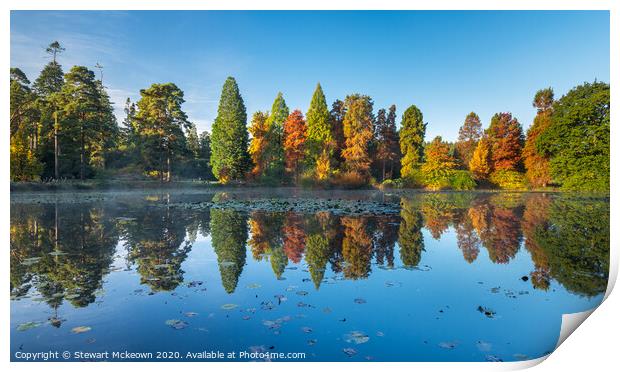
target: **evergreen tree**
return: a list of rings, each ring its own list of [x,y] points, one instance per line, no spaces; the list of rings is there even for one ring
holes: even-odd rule
[[[401,177],[415,177],[423,161],[424,149],[424,138],[427,124],[423,122],[423,116],[420,110],[413,104],[403,113],[399,135],[399,142],[402,155],[401,164],[402,164],[401,173]]]
[[[610,175],[610,89],[609,84],[595,81],[594,83],[585,83],[574,88],[553,104],[553,113],[550,126],[540,136],[536,143],[537,149],[541,154],[550,157],[551,174],[554,180],[562,184],[563,189],[576,190],[585,190],[608,191]]]
[[[187,147],[190,153],[193,158],[199,158],[201,149],[201,145],[196,126],[194,123],[189,123],[187,126],[186,136],[187,140]]]
[[[171,175],[172,161],[186,150],[186,140],[183,130],[187,130],[190,125],[186,114],[181,107],[184,100],[182,90],[172,83],[164,84],[153,84],[150,88],[140,90],[141,98],[137,103],[137,113],[135,117],[142,144],[141,151],[147,170],[156,171],[161,181],[171,181]]]
[[[459,134],[456,146],[457,153],[462,165],[466,168],[470,162],[479,140],[482,136],[482,125],[480,119],[476,113],[472,112],[466,116],[464,123],[459,130]]]
[[[248,132],[246,127],[247,117],[245,105],[241,96],[236,82],[234,78],[228,77],[223,86],[218,109],[218,113],[212,128],[211,139],[211,164],[214,175],[221,183],[227,183],[231,180],[239,180],[243,178],[252,165],[248,151]]]
[[[377,158],[381,163],[381,179],[386,180],[386,166],[389,165],[389,175],[391,179],[394,175],[394,162],[398,160],[398,156],[399,152],[398,147],[398,135],[395,122],[396,116],[396,109],[395,105],[392,105],[386,118],[384,109],[379,110],[377,116],[376,131],[377,153]]]
[[[330,116],[325,97],[320,84],[317,84],[306,116],[307,128],[307,144],[306,149],[309,169],[314,170],[315,176],[319,179],[326,179],[330,172],[331,168],[330,164],[331,160],[334,138],[331,129],[330,120]]]
[[[266,147],[265,151],[266,155],[266,161],[265,178],[271,182],[277,182],[283,180],[285,163],[284,159],[283,130],[284,123],[289,114],[289,110],[283,97],[282,93],[279,92],[272,106],[272,109],[266,123],[268,128]]]
[[[345,146],[344,127],[344,118],[346,114],[346,107],[343,101],[337,99],[332,103],[332,107],[330,111],[330,122],[331,132],[333,137],[334,147],[334,158],[338,163],[342,163],[344,160],[341,153]]]

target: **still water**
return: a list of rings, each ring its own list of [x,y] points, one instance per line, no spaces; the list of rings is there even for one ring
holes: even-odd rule
[[[188,360],[187,352],[224,352],[222,360],[385,361],[510,361],[532,359],[551,353],[558,339],[562,314],[585,311],[599,305],[606,289],[609,266],[609,198],[533,193],[457,193],[307,192],[291,189],[258,191],[67,194],[12,194],[10,215],[11,353],[13,361],[17,352],[71,351],[70,360],[128,360],[112,356],[112,352],[153,353],[137,355],[137,360]],[[210,360],[216,354],[202,354],[200,361]],[[240,358],[240,352],[253,353]]]

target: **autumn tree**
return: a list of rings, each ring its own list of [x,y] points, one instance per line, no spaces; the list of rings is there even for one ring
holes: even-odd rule
[[[524,139],[521,124],[509,113],[498,113],[493,116],[490,125],[486,132],[488,136],[491,146],[491,151],[492,171],[507,170],[517,171],[521,165],[521,155]]]
[[[249,147],[249,154],[251,158],[253,166],[251,173],[253,178],[258,179],[263,175],[267,166],[267,155],[266,151],[268,144],[268,138],[269,128],[267,122],[269,115],[265,112],[258,111],[253,114],[249,129],[249,131],[252,136]]]
[[[373,126],[373,103],[370,97],[357,94],[346,97],[345,104],[347,109],[344,121],[345,148],[342,152],[342,156],[345,162],[346,169],[366,179],[370,176],[369,169],[371,162],[368,145],[373,138],[374,129]]]
[[[424,152],[424,138],[427,124],[423,120],[423,116],[420,110],[413,104],[404,112],[402,117],[399,142],[402,155],[401,164],[402,164],[401,173],[402,177],[414,177],[422,164]]]
[[[246,126],[247,117],[245,105],[239,91],[236,81],[233,77],[228,77],[223,86],[219,104],[217,116],[213,124],[211,136],[211,164],[214,175],[221,183],[227,183],[231,180],[239,180],[243,178],[252,165],[248,151],[248,132]]]
[[[492,171],[491,156],[491,146],[489,141],[487,137],[483,136],[477,145],[472,155],[472,157],[469,163],[469,169],[472,173],[474,177],[479,180],[483,180],[487,178]]]
[[[141,97],[137,104],[137,112],[135,117],[142,144],[142,156],[148,168],[157,171],[160,180],[170,182],[171,176],[172,160],[186,149],[186,140],[184,132],[190,125],[186,114],[181,107],[184,101],[183,93],[173,82],[164,84],[153,84],[150,88],[140,90]]]
[[[532,124],[528,130],[526,140],[523,149],[523,158],[526,171],[526,175],[530,183],[534,186],[541,187],[545,187],[551,180],[548,157],[538,152],[536,146],[536,142],[540,135],[546,131],[551,123],[552,108],[553,100],[553,91],[550,87],[546,89],[540,90],[536,93],[533,102],[533,106],[537,108],[537,114]]]
[[[304,156],[305,150],[306,135],[307,127],[302,112],[299,110],[294,110],[288,117],[284,123],[284,146],[286,166],[286,172],[293,177],[294,180],[297,181]]]
[[[317,179],[322,180],[326,179],[331,171],[331,159],[332,155],[334,138],[332,134],[330,122],[330,115],[324,94],[320,84],[317,85],[311,101],[310,106],[306,115],[307,129],[307,141],[306,151],[309,168],[313,170]]]
[[[425,161],[421,168],[426,183],[428,188],[436,190],[449,183],[449,177],[451,173],[456,167],[456,161],[450,153],[450,146],[442,140],[441,136],[436,136],[432,142],[425,147]]]
[[[459,134],[456,146],[457,153],[462,165],[466,168],[470,162],[473,156],[473,154],[482,135],[482,125],[479,117],[476,113],[472,112],[467,115],[463,124],[459,130]]]

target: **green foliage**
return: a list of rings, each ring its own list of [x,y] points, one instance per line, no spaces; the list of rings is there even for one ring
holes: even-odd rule
[[[413,104],[403,113],[399,135],[400,150],[402,154],[401,165],[402,163],[401,174],[402,178],[415,178],[416,169],[421,166],[424,154],[424,138],[427,124],[423,122],[423,116],[420,110]]]
[[[248,144],[249,140],[246,126],[247,118],[246,109],[238,88],[237,84],[234,78],[228,77],[223,86],[218,109],[218,113],[213,125],[211,137],[211,164],[214,175],[221,183],[226,183],[232,180],[239,180],[244,178],[251,165],[250,157],[248,151]]]
[[[233,293],[235,290],[246,259],[246,242],[248,238],[247,219],[247,215],[239,213],[229,209],[213,209],[211,212],[210,229],[213,248],[216,254],[223,286],[227,293]]]
[[[263,177],[266,179],[276,180],[276,183],[282,182],[284,176],[285,164],[283,138],[283,126],[289,114],[289,110],[283,97],[282,93],[278,93],[266,122],[267,130],[266,139],[266,145],[264,151],[265,167]]]
[[[456,170],[452,172],[450,178],[450,188],[454,190],[472,190],[476,188],[477,184],[470,172],[463,170]]]
[[[609,191],[610,163],[610,88],[608,84],[596,81],[592,83],[586,83],[574,88],[554,103],[551,123],[546,131],[539,136],[536,145],[537,150],[543,154],[550,157],[550,167],[553,180],[560,183],[565,190],[580,190]]]
[[[186,113],[182,110],[181,106],[184,101],[183,93],[174,83],[154,84],[147,89],[140,90],[141,98],[137,103],[137,111],[135,119],[139,137],[143,162],[146,171],[156,171],[162,181],[171,181],[171,163],[175,157],[182,155],[187,148],[186,138],[183,130],[191,130],[191,125],[187,119]]]
[[[425,147],[425,161],[421,168],[425,181],[425,186],[432,190],[439,190],[450,186],[450,177],[453,170],[456,166],[456,161],[450,154],[449,150],[449,145],[438,135],[432,142]]]
[[[523,173],[511,170],[499,170],[492,173],[489,178],[490,182],[502,189],[517,190],[525,190],[529,187],[525,176]]]
[[[330,119],[330,115],[324,94],[320,84],[318,84],[313,94],[308,111],[306,115],[307,131],[307,136],[306,143],[308,166],[311,168],[315,167],[317,162],[323,153],[331,153],[332,149],[332,143],[334,139],[331,129]]]

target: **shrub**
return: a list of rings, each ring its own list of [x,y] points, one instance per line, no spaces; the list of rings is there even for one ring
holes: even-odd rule
[[[458,170],[453,172],[450,178],[450,187],[455,190],[473,190],[477,185],[476,181],[475,181],[470,172],[463,170]]]
[[[420,169],[411,169],[408,176],[404,176],[400,179],[402,179],[403,187],[410,188],[421,188],[426,186],[426,183],[424,175]]]
[[[492,173],[489,178],[490,182],[502,189],[521,190],[527,189],[527,183],[525,175],[523,173],[511,170],[499,170]]]
[[[380,188],[393,189],[399,189],[403,187],[403,180],[399,178],[400,179],[387,179],[382,182],[380,186]]]

